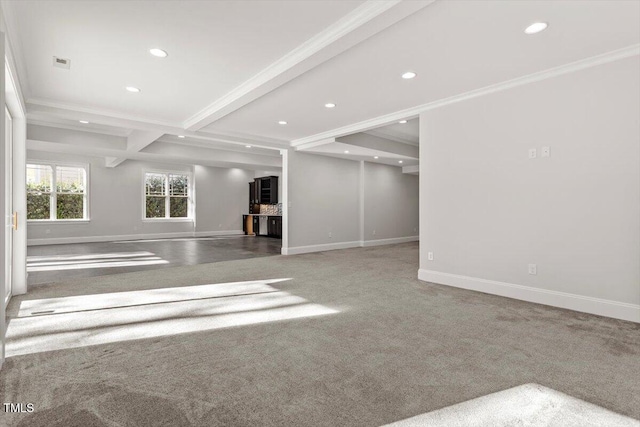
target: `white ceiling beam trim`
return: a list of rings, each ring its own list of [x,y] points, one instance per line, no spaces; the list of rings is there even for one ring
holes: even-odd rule
[[[178,145],[185,146],[226,151],[239,152],[245,152],[249,149],[244,146],[232,145],[228,144],[213,146],[211,145],[211,141],[202,141],[195,139],[179,139],[171,137],[158,138],[157,142],[160,142]],[[255,153],[261,155],[275,157],[280,157],[279,150],[271,150],[273,149],[262,150],[256,153],[255,147],[259,149],[258,147],[251,146],[252,153]]]
[[[121,159],[130,160],[138,160],[154,162],[192,165],[196,164],[200,165],[220,167],[235,167],[253,170],[281,168],[281,162],[279,158],[249,154],[240,156],[227,152],[212,152],[216,159],[197,158],[158,153],[136,152],[123,150],[74,145],[27,139],[27,150],[80,155],[94,157],[105,157],[105,166],[112,167],[113,163]]]
[[[382,138],[401,143],[414,146],[419,146],[419,138],[409,138],[405,135],[400,135],[393,132],[387,129],[374,129],[363,132],[375,137]]]
[[[419,165],[412,165],[410,166],[406,166],[402,167],[402,172],[405,174],[419,174]]]
[[[293,79],[312,68],[352,47],[393,24],[423,8],[436,0],[427,0],[404,2],[400,0],[369,0],[323,31],[317,34],[231,91],[185,121],[183,127],[190,130],[198,130],[212,123]],[[391,15],[383,22],[375,22],[369,30],[354,35],[357,31],[396,6],[399,12]],[[306,61],[314,57],[315,61]],[[347,41],[348,36],[353,36]]]
[[[35,102],[29,101],[27,105],[27,114],[28,122],[40,122],[47,126],[52,125],[43,123],[56,119],[68,120],[72,121],[86,120],[96,124],[127,129],[132,129],[144,131],[157,131],[164,134],[181,135],[205,141],[210,141],[241,145],[249,144],[258,147],[277,150],[288,147],[290,142],[277,140],[270,138],[253,138],[249,137],[220,135],[206,132],[185,132],[182,127],[121,117],[115,115],[101,114],[100,112],[79,107],[39,101]],[[73,126],[57,123],[54,127],[77,129]],[[110,132],[97,132],[106,134]],[[84,130],[90,130],[89,126]]]
[[[134,130],[127,138],[126,147],[127,145],[127,151],[132,152],[139,152],[162,136],[163,132],[151,131],[146,131]],[[116,158],[106,162],[106,167],[114,168],[128,159],[124,157],[122,158]]]
[[[380,127],[392,124],[407,117],[418,116],[423,112],[498,92],[581,70],[640,55],[640,44],[635,44],[627,47],[560,66],[523,76],[460,94],[413,107],[345,126],[292,141],[291,145],[295,147],[331,138],[336,138],[360,132],[365,132]]]
[[[318,147],[324,145],[330,144],[336,142],[336,138],[328,138],[328,139],[312,142],[309,143],[296,146],[295,149],[297,151],[303,151]]]

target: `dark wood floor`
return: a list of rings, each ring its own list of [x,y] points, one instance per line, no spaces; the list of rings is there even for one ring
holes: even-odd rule
[[[224,237],[142,240],[130,241],[36,246],[28,247],[28,284],[33,285],[56,282],[71,278],[89,277],[185,265],[191,265],[268,256],[280,255],[281,240],[267,237],[241,236],[226,236]]]

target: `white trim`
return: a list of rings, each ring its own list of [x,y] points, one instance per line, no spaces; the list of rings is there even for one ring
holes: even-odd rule
[[[28,125],[32,125],[44,127],[48,127],[60,129],[71,130],[82,132],[97,133],[95,134],[107,135],[125,138],[131,133],[130,129],[121,128],[105,129],[104,128],[98,129],[88,126],[80,126],[75,124],[51,122],[37,119],[30,118],[26,121]]]
[[[361,242],[361,246],[368,247],[386,245],[413,242],[419,241],[419,236],[408,236],[406,237],[400,237],[383,239],[371,240],[365,240]]]
[[[295,150],[297,151],[301,151],[329,144],[336,142],[336,138],[330,138],[322,140],[321,140],[308,143],[295,146]]]
[[[244,237],[244,231],[242,230],[217,230],[215,231],[203,231],[195,232],[193,233],[193,237],[209,237],[222,236],[243,235]]]
[[[282,248],[282,255],[293,255],[300,254],[333,250],[353,248],[360,247],[361,243],[360,241],[353,241],[351,242],[345,242],[326,244],[303,246],[296,247]]]
[[[626,303],[556,291],[472,277],[427,270],[419,269],[418,276],[420,280],[476,291],[562,308],[635,322],[640,322],[640,305]]]
[[[393,132],[387,129],[382,128],[380,129],[373,129],[363,132],[363,133],[380,138],[402,143],[413,146],[419,146],[419,137],[411,137],[408,135],[401,135],[398,133]]]
[[[28,98],[25,104],[50,108],[58,110],[65,110],[85,114],[123,121],[122,127],[127,128],[147,129],[151,126],[153,130],[168,131],[181,129],[180,124],[163,121],[145,117],[134,116],[110,110],[84,106],[76,104],[53,101],[39,98]],[[142,126],[140,127],[129,125],[135,123]],[[95,122],[94,118],[90,116],[89,121]],[[109,123],[102,123],[106,125],[113,125]],[[163,128],[165,129],[158,129],[158,127]]]
[[[419,174],[419,163],[418,165],[404,166],[402,168],[402,173],[405,174]]]
[[[365,240],[365,166],[365,162],[360,160],[359,171],[359,234],[359,238],[361,242],[361,246],[363,246],[362,242]]]
[[[272,81],[280,77],[285,73],[335,42],[398,4],[400,0],[379,1],[369,0],[346,15],[338,21],[312,37],[229,92],[189,118],[184,122],[183,127],[190,130],[197,130],[206,126],[220,118],[221,111]]]
[[[293,147],[331,138],[336,138],[392,124],[407,117],[416,116],[423,112],[505,90],[570,73],[620,60],[634,56],[640,55],[640,44],[635,44],[627,47],[538,72],[530,74],[456,95],[395,112],[324,132],[291,141]]]

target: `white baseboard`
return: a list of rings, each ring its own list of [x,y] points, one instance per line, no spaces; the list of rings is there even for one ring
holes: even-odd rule
[[[640,323],[640,305],[626,303],[568,293],[543,289],[496,281],[427,270],[419,269],[418,278],[424,281],[487,293],[521,300],[536,303],[593,314]]]
[[[361,242],[361,246],[366,247],[385,245],[402,243],[419,241],[419,236],[409,236],[405,237],[401,237],[383,239],[371,240],[366,240]]]
[[[343,249],[359,247],[361,243],[360,241],[353,241],[349,242],[342,242],[338,243],[324,244],[305,246],[294,247],[284,248],[283,246],[281,253],[284,255],[292,255],[308,253],[326,251],[339,249]]]
[[[283,247],[281,251],[281,255],[292,255],[340,249],[345,249],[359,247],[365,247],[385,245],[394,244],[417,241],[419,240],[419,236],[409,236],[407,237],[391,238],[385,239],[362,241],[341,242],[339,243],[324,244],[305,246],[293,247],[287,248]]]
[[[223,231],[217,230],[219,231],[201,231],[193,233],[193,237],[210,237],[223,236],[240,235],[244,235],[244,231],[242,230],[221,230]]]
[[[199,232],[183,232],[161,233],[122,235],[92,236],[53,238],[27,239],[27,246],[33,246],[59,244],[88,243],[105,242],[133,240],[138,240],[161,239],[199,237],[219,236],[243,234],[243,230],[227,230],[223,231]]]

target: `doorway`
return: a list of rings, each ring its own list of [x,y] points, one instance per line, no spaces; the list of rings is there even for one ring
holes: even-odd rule
[[[5,157],[6,161],[5,178],[5,213],[7,232],[5,236],[5,272],[4,270],[5,298],[4,303],[6,307],[12,295],[13,259],[13,230],[16,225],[16,216],[13,209],[12,191],[13,187],[13,122],[12,117],[6,105],[5,108]]]

